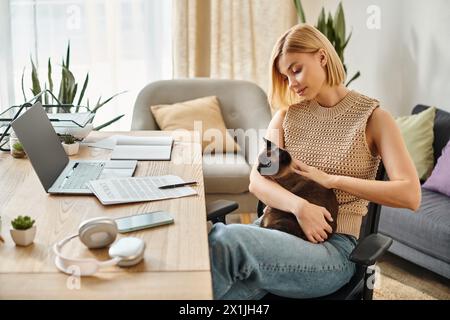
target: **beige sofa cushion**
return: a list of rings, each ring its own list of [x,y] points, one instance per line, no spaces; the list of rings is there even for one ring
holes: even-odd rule
[[[396,121],[399,127],[405,142],[407,148],[413,161],[417,171],[419,179],[422,181],[426,180],[430,175],[433,169],[434,163],[434,154],[433,149],[434,133],[433,129],[436,110],[435,106],[417,114],[406,116],[397,117]]]
[[[238,153],[237,154],[231,153],[221,153],[217,154],[205,154],[203,157],[203,169],[205,188],[205,193],[209,194],[214,193],[218,193],[237,194],[247,192],[250,180],[249,179],[251,168],[242,155]]]
[[[150,107],[152,113],[160,129],[170,131],[180,129],[192,131],[194,130],[200,132],[202,139],[202,148],[204,153],[211,153],[234,152],[240,151],[240,147],[236,143],[231,135],[227,131],[221,112],[219,101],[215,95],[168,105],[155,105]],[[194,125],[197,121],[197,126]]]

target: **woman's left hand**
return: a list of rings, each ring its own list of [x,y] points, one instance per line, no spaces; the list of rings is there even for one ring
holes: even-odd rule
[[[293,159],[293,170],[298,174],[314,181],[328,189],[333,188],[333,180],[334,176],[326,173],[315,167],[307,165],[307,164],[297,159]]]

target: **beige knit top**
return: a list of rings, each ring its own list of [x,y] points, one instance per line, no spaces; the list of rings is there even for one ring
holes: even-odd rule
[[[290,106],[287,111],[283,124],[285,143],[285,148],[294,157],[329,174],[349,176],[364,179],[374,180],[381,157],[372,155],[366,141],[365,132],[367,121],[373,110],[379,106],[380,102],[351,90],[338,104],[330,108],[322,107],[314,99]],[[358,239],[363,216],[367,213],[367,206],[369,202],[344,191],[335,189],[339,207],[336,232],[353,235]]]

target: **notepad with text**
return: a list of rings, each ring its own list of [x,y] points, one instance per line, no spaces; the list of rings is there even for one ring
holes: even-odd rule
[[[173,142],[173,138],[170,136],[148,137],[118,136],[115,139],[111,156],[111,160],[170,160]]]
[[[163,176],[133,177],[129,178],[121,178],[98,180],[90,181],[89,187],[102,204],[106,205],[147,201],[151,201],[196,195],[197,193],[192,187],[182,187],[170,189],[159,189],[159,186],[171,184],[176,184],[186,182],[181,178],[174,175],[165,175]]]

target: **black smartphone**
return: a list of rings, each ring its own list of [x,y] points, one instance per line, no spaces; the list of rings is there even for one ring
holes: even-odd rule
[[[144,229],[173,223],[174,221],[173,217],[167,212],[163,211],[154,211],[156,212],[151,212],[134,215],[125,217],[117,218],[115,220],[117,224],[119,233],[124,233]]]

